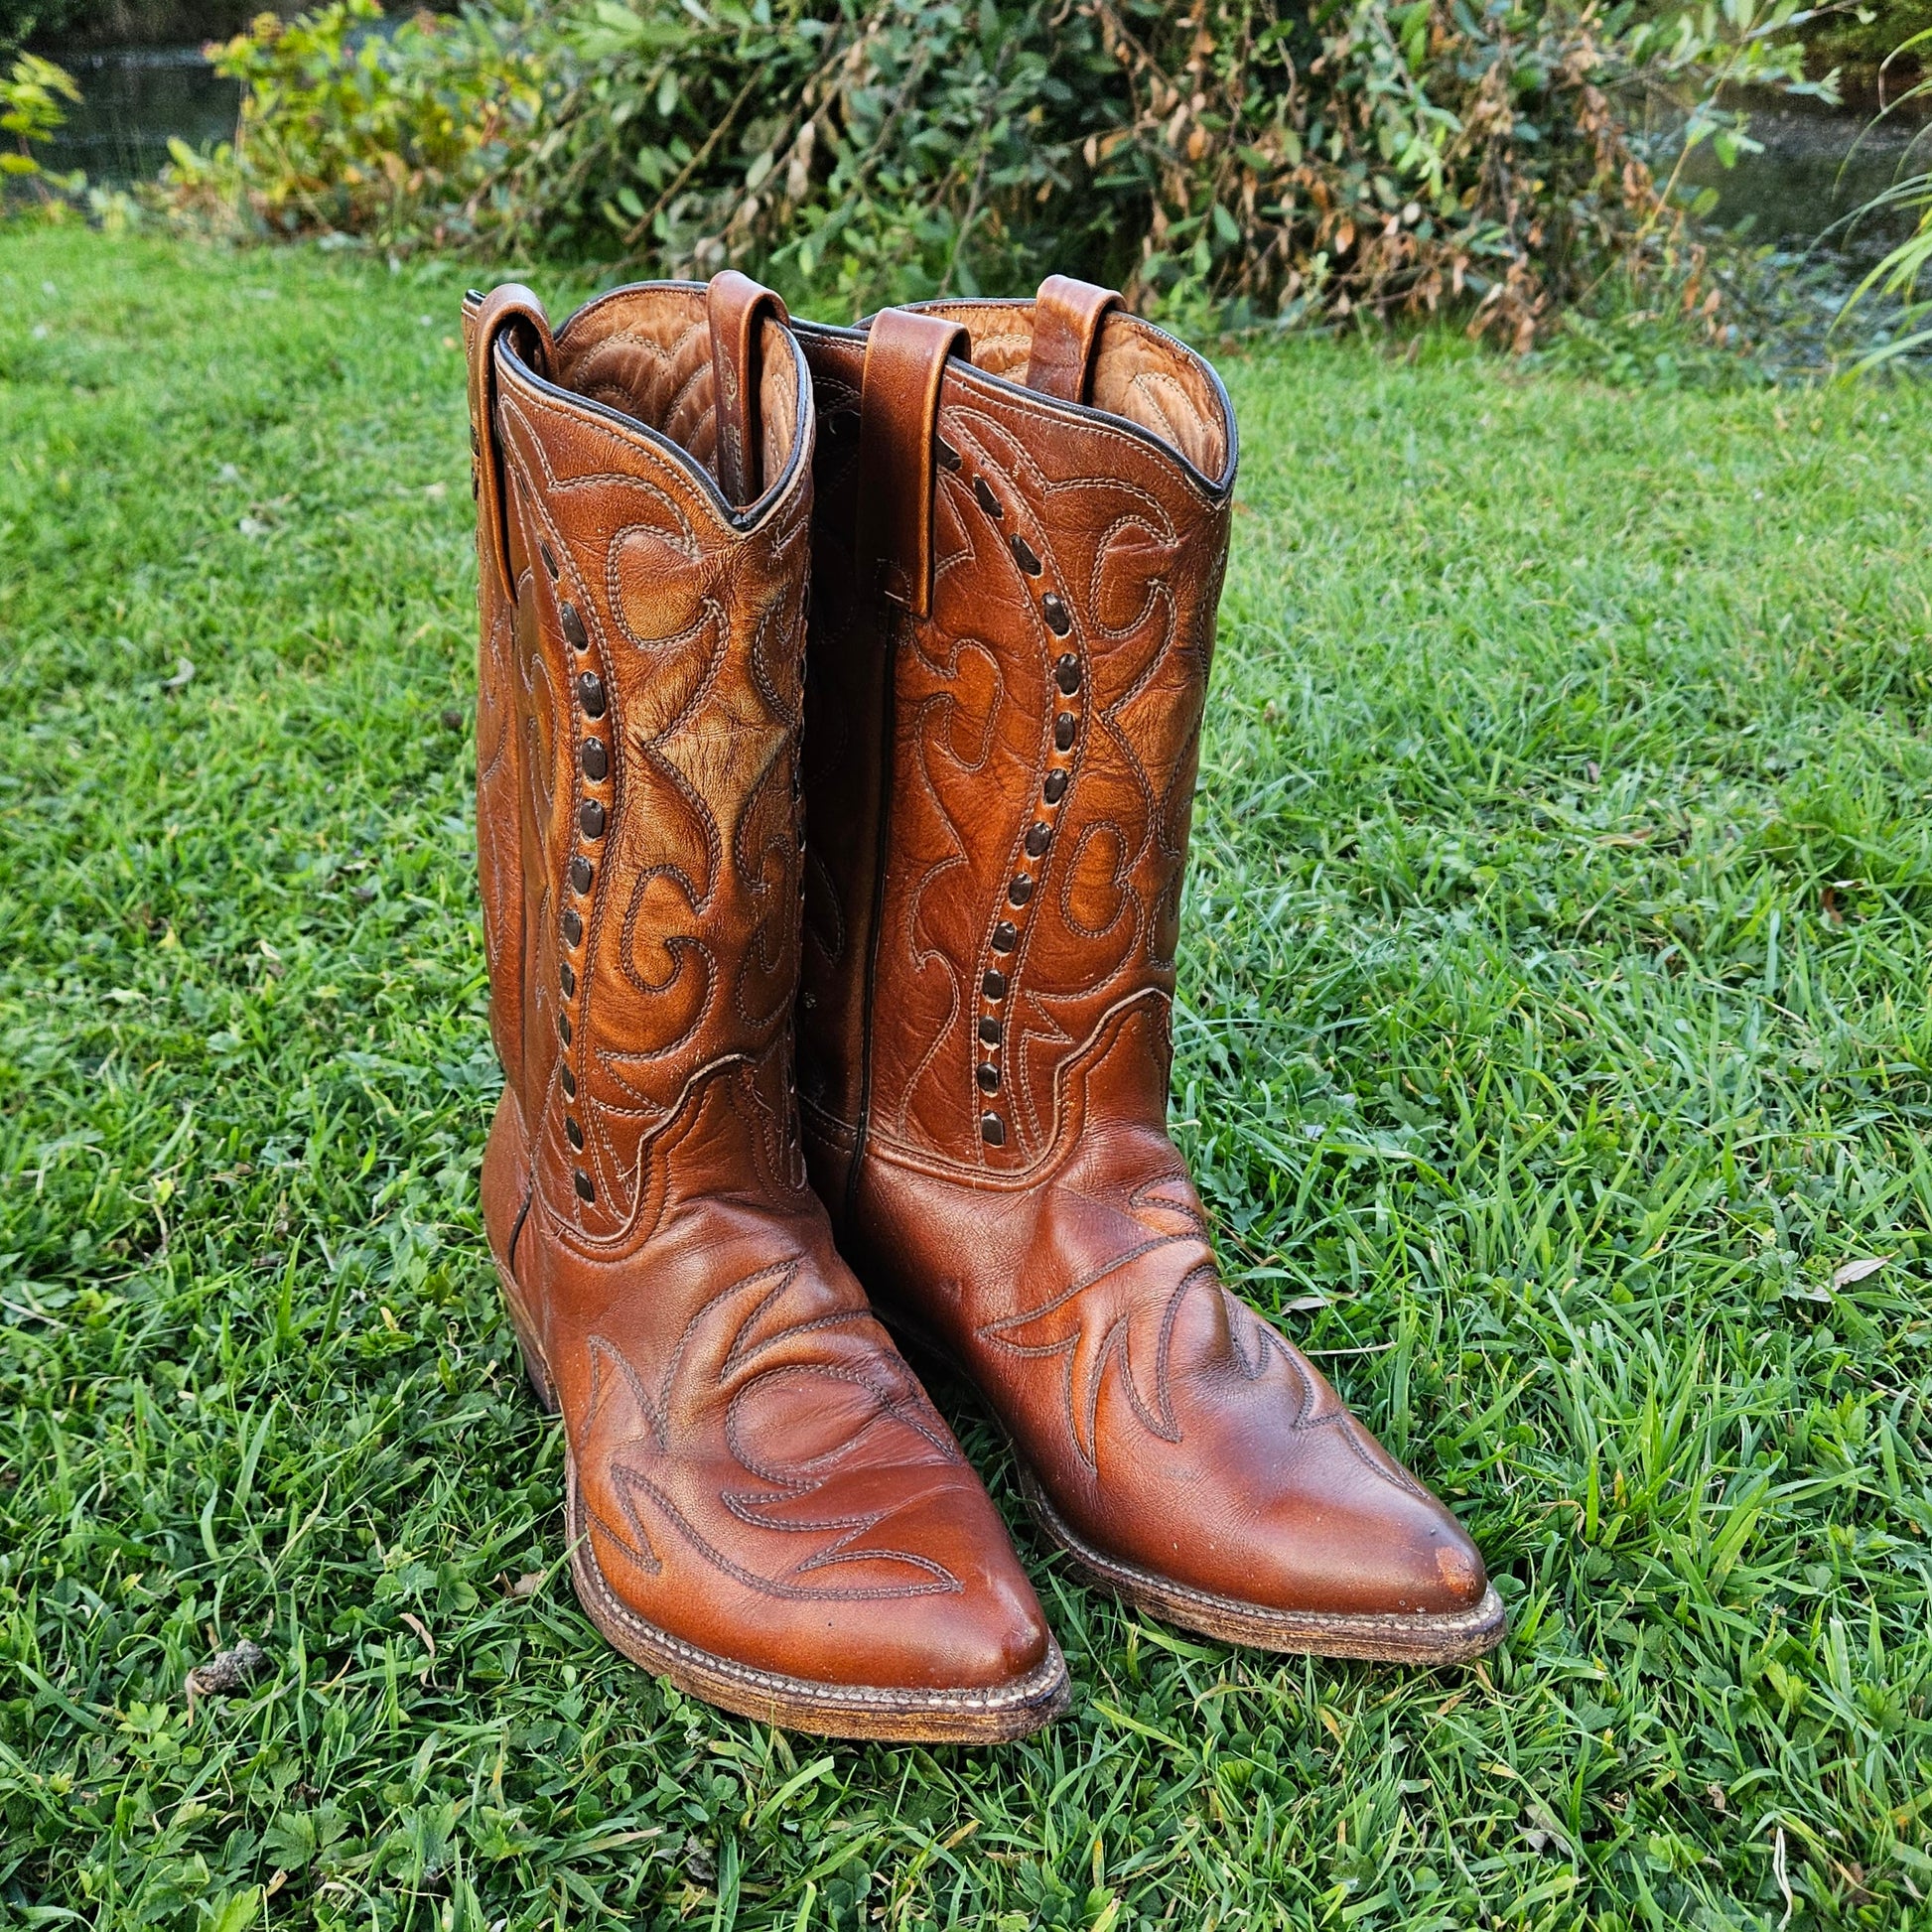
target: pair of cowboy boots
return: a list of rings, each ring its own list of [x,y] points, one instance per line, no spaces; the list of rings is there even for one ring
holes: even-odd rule
[[[1477,1551],[1450,1515],[1365,1433],[1304,1356],[1220,1283],[1201,1205],[1165,1128],[1179,895],[1236,459],[1231,405],[1207,363],[1095,288],[1054,277],[1035,302],[933,302],[848,330],[792,323],[772,293],[729,274],[610,293],[552,332],[535,297],[513,286],[466,302],[482,596],[478,828],[493,1035],[507,1077],[483,1158],[483,1220],[530,1381],[566,1427],[568,1535],[579,1599],[616,1648],[702,1699],[769,1722],[842,1736],[984,1742],[1027,1734],[1065,1706],[1065,1666],[992,1503],[875,1311],[963,1370],[1012,1440],[1041,1530],[1119,1597],[1195,1631],[1282,1651],[1449,1663],[1490,1648],[1504,1621]]]

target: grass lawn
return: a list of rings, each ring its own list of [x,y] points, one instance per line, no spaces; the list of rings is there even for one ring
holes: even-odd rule
[[[560,1439],[520,1386],[477,1221],[477,1167],[497,1076],[484,1028],[470,806],[474,571],[455,270],[16,233],[0,244],[0,1925],[177,1928],[829,1927],[1932,1927],[1932,388],[1679,394],[1532,375],[1432,337],[1413,365],[1355,346],[1302,345],[1228,368],[1246,446],[1182,956],[1175,1112],[1233,1272],[1478,1533],[1512,1606],[1513,1635],[1486,1667],[1430,1674],[1271,1659],[1193,1641],[1097,1600],[1028,1532],[991,1432],[964,1419],[1069,1655],[1076,1706],[1050,1732],[997,1753],[825,1746],[691,1705],[603,1648],[563,1575]],[[251,1690],[189,1702],[185,1674],[245,1635],[270,1661]]]

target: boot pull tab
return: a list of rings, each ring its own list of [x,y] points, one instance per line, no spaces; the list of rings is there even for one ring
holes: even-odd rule
[[[1038,289],[1034,308],[1034,329],[1026,386],[1060,400],[1084,404],[1090,396],[1093,360],[1103,320],[1108,313],[1125,307],[1119,293],[1058,274],[1047,277]]]
[[[862,380],[858,488],[857,543],[860,582],[920,618],[929,616],[933,567],[933,513],[938,408],[946,362],[952,354],[970,362],[971,339],[963,325],[933,316],[888,308],[873,319],[868,336]]]
[[[759,397],[762,324],[768,319],[788,326],[788,312],[779,296],[735,270],[725,270],[711,279],[706,297],[713,359],[716,424],[716,470],[723,493],[735,507],[745,507],[758,496],[762,479]]]
[[[521,284],[503,284],[483,295],[471,290],[462,309],[467,354],[473,456],[480,538],[485,569],[494,568],[508,602],[516,600],[515,580],[510,566],[501,451],[496,426],[496,339],[506,330],[516,330],[518,350],[546,380],[554,364],[554,342],[542,304],[531,290]]]

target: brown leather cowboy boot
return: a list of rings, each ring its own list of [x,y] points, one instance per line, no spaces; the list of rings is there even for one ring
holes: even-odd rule
[[[801,865],[797,762],[814,417],[805,367],[775,297],[733,274],[709,285],[624,288],[580,310],[554,337],[529,291],[507,287],[467,303],[483,623],[479,706],[479,838],[493,1034],[507,1078],[483,1160],[483,1219],[528,1374],[566,1430],[568,1533],[579,1600],[618,1650],[714,1705],[805,1730],[875,1738],[989,1742],[1030,1732],[1065,1704],[1065,1668],[989,1499],[841,1262],[801,1162],[791,1075]]]
[[[982,1391],[1018,1449],[1027,1496],[1046,1533],[1127,1600],[1211,1636],[1287,1651],[1433,1662],[1470,1657],[1500,1640],[1504,1615],[1478,1552],[1450,1514],[1373,1441],[1300,1352],[1220,1283],[1201,1205],[1166,1130],[1178,904],[1237,453],[1230,403],[1210,367],[1102,290],[1053,277],[1035,303],[957,302],[884,313],[859,332],[799,327],[821,415],[805,758],[809,848],[799,1068],[808,1159],[842,1244],[884,1313],[937,1343]]]

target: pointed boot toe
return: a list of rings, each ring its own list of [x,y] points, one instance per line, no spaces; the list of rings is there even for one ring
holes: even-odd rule
[[[702,1322],[667,1349],[646,1316],[595,1336],[587,1371],[559,1376],[572,1436],[570,1494],[574,1578],[580,1601],[615,1648],[706,1700],[780,1725],[835,1735],[934,1742],[995,1742],[1029,1733],[1066,1706],[1066,1668],[988,1496],[834,1257],[822,1256],[759,1308],[754,1345],[735,1316],[723,1323],[714,1348]],[[665,1360],[677,1363],[659,1401],[623,1364]],[[715,1225],[700,1245],[717,1252]]]
[[[1116,1271],[1119,1309],[1108,1320],[1127,1344],[1097,1367],[1085,1456],[1074,1428],[1055,1422],[1055,1405],[1019,1393],[1011,1367],[991,1364],[991,1382],[1025,1418],[1015,1437],[1029,1465],[1028,1500],[1047,1533],[1122,1600],[1221,1640],[1281,1651],[1425,1664],[1452,1664],[1486,1652],[1504,1635],[1505,1614],[1476,1546],[1455,1518],[1352,1418],[1323,1377],[1283,1337],[1198,1268],[1177,1284],[1129,1263]],[[1134,1346],[1136,1327],[1165,1330],[1166,1353]],[[1154,1367],[1144,1384],[1131,1382],[1135,1357]]]

